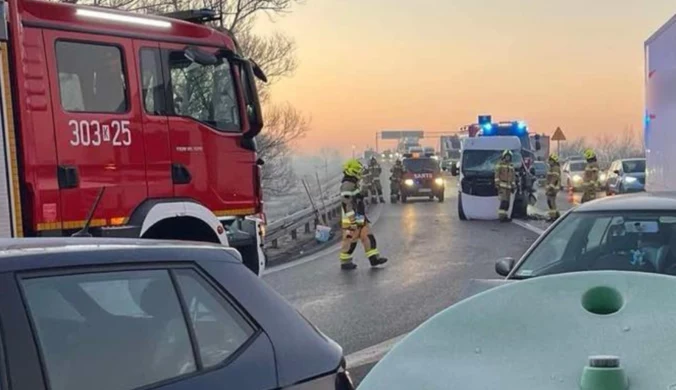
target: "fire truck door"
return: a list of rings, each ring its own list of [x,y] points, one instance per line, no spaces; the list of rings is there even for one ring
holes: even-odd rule
[[[214,57],[218,51],[213,48],[191,48],[199,51],[186,53],[184,45],[161,43],[170,81],[172,105],[168,119],[173,181],[175,196],[195,199],[220,216],[253,214],[256,203],[253,170],[255,166],[255,154],[240,147],[242,135],[242,98],[235,82],[233,67],[226,59]],[[209,64],[204,57],[217,61]]]
[[[139,71],[139,81],[141,88],[140,98],[141,102],[147,178],[148,194],[149,198],[159,198],[174,197],[171,175],[171,158],[167,117],[169,104],[168,99],[168,82],[163,71],[161,50],[157,42],[134,40],[134,45],[137,61],[136,67]]]
[[[131,40],[100,35],[45,30],[44,35],[54,119],[58,168],[58,180],[64,229],[76,229],[81,227],[101,188],[106,188],[91,225],[123,225],[133,209],[147,197],[143,133],[139,104],[132,100],[138,93],[138,81],[135,57]]]

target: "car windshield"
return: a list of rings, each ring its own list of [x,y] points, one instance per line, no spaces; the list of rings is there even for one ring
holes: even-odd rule
[[[411,159],[403,159],[403,164],[406,171],[417,173],[432,173],[440,171],[440,168],[437,160],[429,158],[415,158]]]
[[[676,275],[676,212],[628,212],[572,212],[545,236],[520,264],[513,275],[516,279],[521,278],[581,271],[599,270],[638,271]]]
[[[645,173],[646,168],[646,164],[645,160],[641,159],[643,160],[626,160],[622,162],[623,171],[626,173]]]
[[[493,174],[496,166],[500,159],[502,154],[502,150],[465,150],[463,153],[462,161],[461,165],[463,172],[480,172]],[[520,151],[514,150],[512,160],[515,168],[520,167],[522,158]]]
[[[581,172],[585,170],[586,162],[582,161],[578,161],[580,162],[571,162],[569,166],[569,170],[572,172]]]

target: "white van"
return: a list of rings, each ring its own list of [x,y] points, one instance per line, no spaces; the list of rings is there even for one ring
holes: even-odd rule
[[[458,213],[461,220],[473,219],[480,220],[497,220],[499,203],[497,190],[495,184],[495,168],[501,157],[502,152],[507,149],[513,152],[512,162],[516,170],[520,169],[523,162],[521,152],[522,144],[517,136],[492,136],[490,137],[474,137],[462,139],[461,159],[458,167],[452,170],[453,176],[458,176]],[[508,214],[511,219],[515,196],[512,194]]]

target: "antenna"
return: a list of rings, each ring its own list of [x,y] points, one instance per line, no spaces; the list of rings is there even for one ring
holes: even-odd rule
[[[84,227],[80,230],[73,234],[72,233],[72,237],[92,237],[92,234],[88,232],[95,212],[105,191],[106,187],[101,187],[97,196],[93,204],[85,221]]]

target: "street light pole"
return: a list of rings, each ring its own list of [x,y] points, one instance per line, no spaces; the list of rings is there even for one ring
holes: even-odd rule
[[[377,131],[375,134],[375,152],[377,153],[379,152],[378,147],[378,139],[379,134]]]

